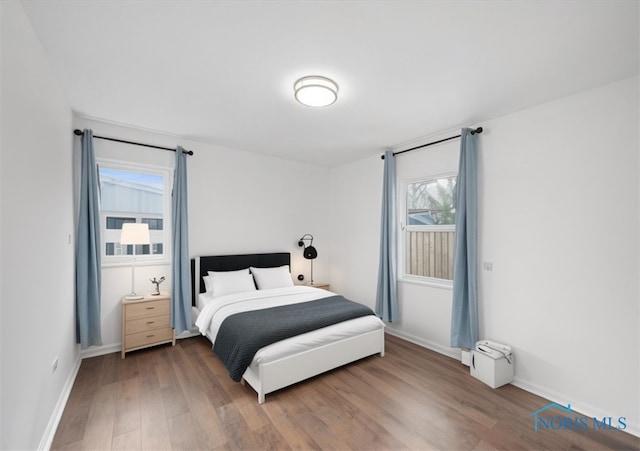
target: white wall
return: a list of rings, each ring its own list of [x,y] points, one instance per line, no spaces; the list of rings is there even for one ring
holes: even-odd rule
[[[378,263],[379,234],[383,168],[379,156],[344,165],[331,170],[331,246],[332,260],[330,277],[331,289],[349,298],[375,308]]]
[[[0,203],[2,212],[0,226],[2,282],[0,290],[1,351],[1,449],[35,449],[52,426],[49,422],[79,364],[79,350],[75,342],[72,196],[71,191],[71,111],[19,3],[4,0],[0,3],[2,72],[0,95],[2,113],[0,123]],[[52,364],[55,358],[59,359],[57,370],[53,373]]]
[[[518,384],[587,412],[628,417],[636,432],[640,432],[640,407],[637,402],[640,388],[638,303],[639,237],[638,182],[638,82],[636,78],[596,89],[485,123],[487,134],[482,136],[481,181],[480,259],[494,262],[494,272],[482,274],[481,282],[480,331],[483,336],[511,344],[516,352],[516,375]]]
[[[2,103],[3,81],[3,74],[2,70],[4,57],[3,59],[2,55],[4,51],[1,44],[4,36],[3,31],[2,8],[0,5],[0,200],[1,202],[3,194],[2,173],[2,155],[3,143],[2,136],[4,103]],[[3,287],[3,259],[2,244],[3,238],[2,229],[3,218],[1,204],[0,202],[0,286]],[[3,321],[2,296],[3,292],[0,288],[0,355],[1,357],[4,353],[3,348],[3,336],[2,327]],[[0,408],[0,448],[4,442],[3,439],[3,409]],[[2,358],[0,357],[0,395],[2,397],[3,377],[3,369]]]
[[[293,252],[293,274],[309,271],[296,243],[303,233],[312,233],[320,255],[314,266],[316,281],[328,281],[337,292],[374,306],[377,271],[382,164],[378,156],[329,170],[80,118],[74,118],[18,2],[0,1],[1,60],[0,101],[0,239],[2,282],[0,286],[1,400],[0,449],[37,448],[80,355],[74,338],[72,221],[71,168],[72,128],[89,126],[101,134],[172,146],[179,143],[197,152],[189,161],[190,255],[279,251]],[[516,356],[516,383],[589,414],[627,416],[635,431],[639,431],[639,265],[638,214],[640,207],[638,140],[638,79],[606,86],[480,124],[486,128],[480,140],[480,259],[494,262],[494,272],[480,274],[481,335],[513,345]],[[400,290],[402,319],[393,329],[447,354],[450,291],[402,283]],[[120,343],[120,296],[129,290],[129,267],[109,268],[103,274],[103,340],[108,351]],[[96,141],[98,153],[119,154],[124,158],[158,164],[171,159],[172,153]],[[137,273],[141,292],[148,277],[170,274],[166,267],[142,267]],[[59,357],[58,371],[52,373],[51,363]]]
[[[422,284],[400,278],[398,285],[399,313],[401,327],[390,325],[390,330],[395,334],[448,355],[459,358],[459,350],[449,348],[452,289],[450,285],[446,287]],[[429,147],[428,150],[410,152],[397,157],[396,168],[398,186],[399,210],[404,210],[402,197],[404,197],[404,185],[409,181],[431,176],[443,176],[457,172],[458,168],[459,140],[452,140]],[[421,142],[431,142],[459,134],[460,130],[456,129],[431,137]],[[405,261],[401,240],[398,246],[398,257],[399,265]],[[421,143],[410,143],[409,148]]]
[[[331,283],[336,290],[371,307],[375,307],[380,231],[380,209],[382,194],[383,161],[376,155],[332,170],[332,253],[334,257],[331,270]],[[459,352],[448,346],[451,309],[451,289],[398,280],[399,321],[387,325],[388,331],[409,340],[451,356],[459,356]],[[398,181],[398,198],[401,194],[403,182],[427,175],[440,175],[457,171],[459,141],[455,140],[440,144],[425,150],[403,154],[396,159],[396,169]],[[433,141],[460,132],[454,129],[451,133],[425,138],[422,143]],[[420,143],[408,143],[405,148],[411,147]],[[398,255],[398,264],[402,263],[402,255]]]
[[[481,337],[504,342],[514,347],[516,359],[516,384],[590,415],[626,416],[632,430],[640,432],[639,389],[640,382],[638,312],[639,239],[638,82],[637,77],[482,123],[485,129],[479,140],[480,181],[479,260],[494,262],[494,271],[479,273]],[[335,288],[369,304],[375,304],[382,163],[377,156],[331,170],[333,201],[331,209],[333,254],[332,282]],[[389,326],[398,334],[449,355],[456,355],[449,345],[451,291],[399,283],[401,320]]]
[[[305,233],[312,233],[319,256],[314,262],[314,280],[318,282],[328,280],[331,257],[328,226],[329,194],[328,169],[187,140],[175,136],[132,128],[77,116],[74,121],[76,128],[92,128],[95,135],[106,136],[170,147],[180,145],[195,152],[188,160],[189,236],[189,251],[191,256],[284,251],[292,254],[292,276],[303,273],[309,281],[310,264],[302,256],[302,250],[297,245],[298,239]],[[85,355],[119,350],[121,339],[120,298],[130,290],[132,268],[128,265],[102,268],[102,326],[103,346],[89,350]],[[173,168],[175,156],[173,152],[158,150],[95,139],[96,156]],[[148,278],[165,276],[167,280],[161,285],[161,289],[169,291],[171,286],[171,272],[169,264],[148,266],[137,264],[136,269],[136,292],[150,292],[153,287]]]

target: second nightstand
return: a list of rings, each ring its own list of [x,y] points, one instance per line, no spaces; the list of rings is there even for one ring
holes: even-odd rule
[[[328,283],[316,282],[313,284],[306,284],[306,286],[309,286],[322,289],[329,291],[330,291],[330,284]]]

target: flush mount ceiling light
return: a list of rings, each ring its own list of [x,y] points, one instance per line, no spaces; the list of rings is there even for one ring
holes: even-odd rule
[[[331,79],[321,76],[306,76],[301,78],[294,83],[294,90],[296,100],[306,106],[319,107],[329,106],[337,100],[338,85]]]

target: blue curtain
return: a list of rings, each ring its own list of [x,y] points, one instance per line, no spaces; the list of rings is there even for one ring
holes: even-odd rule
[[[81,154],[79,210],[77,233],[75,284],[76,322],[76,339],[83,349],[93,346],[102,345],[101,334],[101,273],[100,228],[99,185],[98,169],[96,164],[92,130],[85,129],[81,139]]]
[[[396,179],[395,158],[392,151],[385,152],[381,225],[380,256],[375,313],[385,321],[393,322],[398,319],[398,309],[396,288]]]
[[[477,135],[471,134],[471,129],[464,128],[461,132],[461,141],[457,184],[456,213],[456,231],[451,332],[451,347],[473,349],[478,337],[477,268],[477,154],[476,145]]]
[[[187,177],[187,156],[183,151],[182,147],[178,146],[176,150],[176,160],[172,200],[172,300],[171,325],[177,334],[190,329],[192,325],[191,310],[190,267],[189,261],[188,238]]]

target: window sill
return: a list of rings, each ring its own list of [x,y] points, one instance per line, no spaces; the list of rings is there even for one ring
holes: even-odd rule
[[[136,258],[135,265],[136,267],[151,266],[155,266],[170,265],[171,261],[167,258],[147,259],[140,259]],[[132,267],[133,262],[131,258],[127,259],[119,259],[112,261],[106,261],[103,259],[101,263],[101,268]]]
[[[423,286],[427,287],[443,289],[452,290],[453,288],[453,281],[438,279],[434,279],[422,277],[413,277],[404,275],[398,278],[397,282],[401,283],[405,283]]]

